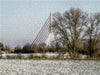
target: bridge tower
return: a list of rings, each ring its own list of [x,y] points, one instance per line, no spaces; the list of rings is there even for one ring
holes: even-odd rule
[[[47,48],[50,38],[52,38],[53,40],[54,45],[56,46],[55,36],[54,35],[52,27],[52,12],[50,12],[50,31],[47,39],[46,46]],[[50,36],[51,36],[52,37],[50,37]]]

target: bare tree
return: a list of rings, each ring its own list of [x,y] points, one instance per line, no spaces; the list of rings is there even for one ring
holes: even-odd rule
[[[0,50],[2,50],[3,52],[4,48],[4,44],[0,42]]]
[[[89,48],[88,46],[89,49],[89,51],[90,57],[91,57],[94,52],[99,49],[100,43],[100,13],[96,13],[96,14],[90,16],[89,21],[89,25],[87,25],[87,28],[85,33],[88,39]]]
[[[59,38],[60,41],[63,45],[70,53],[70,54],[72,53],[75,55],[72,57],[75,57],[80,47],[79,48],[80,42],[84,37],[84,36],[83,32],[84,34],[85,25],[87,25],[88,21],[88,15],[84,12],[83,12],[79,9],[72,9],[74,8],[70,9],[71,10],[67,11],[62,15],[59,13],[54,14],[53,25],[53,31],[55,32],[55,36]]]
[[[38,50],[37,48],[38,52],[43,53],[47,52],[46,51],[46,44],[44,43],[40,43],[38,46]]]
[[[10,46],[5,46],[5,52],[7,53],[11,53],[12,50],[11,50]]]
[[[22,49],[20,45],[17,45],[17,48],[16,46],[13,52],[16,53],[22,53]]]
[[[32,45],[31,47],[31,44],[27,43],[23,48],[23,52],[26,53],[34,53],[34,49]]]

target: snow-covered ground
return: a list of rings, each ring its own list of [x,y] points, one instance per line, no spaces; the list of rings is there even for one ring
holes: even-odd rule
[[[1,59],[0,62],[0,75],[100,75],[100,61],[91,61],[89,60],[90,61],[86,60],[88,61],[82,60],[83,61],[75,60],[7,60]]]
[[[20,58],[29,58],[30,56],[31,55],[34,57],[36,56],[50,58],[55,58],[59,56],[59,54],[57,53],[31,53],[31,54],[4,54],[0,55],[0,58],[4,58],[5,59],[9,57],[10,58],[14,58],[12,57],[18,58],[19,55],[22,57]],[[69,53],[64,53],[66,54],[62,54],[61,53],[60,58],[70,58],[70,57]],[[81,55],[80,53],[79,57],[82,58],[87,58],[87,55]]]

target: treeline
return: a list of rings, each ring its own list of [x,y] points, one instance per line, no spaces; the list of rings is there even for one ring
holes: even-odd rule
[[[45,43],[42,43],[38,45],[38,46],[34,44],[34,45],[27,43],[27,44],[22,47],[24,48],[22,48],[18,46],[15,48],[14,53],[41,53],[52,52],[56,52],[55,48],[48,46],[47,48]]]
[[[7,54],[14,53],[41,53],[52,52],[56,52],[55,48],[48,46],[47,48],[45,43],[42,43],[37,46],[38,45],[33,45],[28,43],[26,44],[21,48],[22,47],[18,45],[18,46],[13,49],[9,46],[4,46],[3,43],[0,43],[0,54],[3,54],[3,52]]]

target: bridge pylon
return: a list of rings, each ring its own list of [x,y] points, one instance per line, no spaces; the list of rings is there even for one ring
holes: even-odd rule
[[[46,47],[50,46],[49,45],[50,40],[52,37],[53,42],[55,45],[56,47],[56,43],[53,31],[52,24],[52,19],[53,21],[52,17],[52,13],[50,13],[50,15],[47,20],[46,20],[44,24],[37,35],[32,43],[32,47],[34,45],[38,46],[42,43],[46,43]]]
[[[54,34],[52,27],[52,20],[53,22],[52,16],[52,12],[50,12],[50,29],[49,33],[46,44],[46,47],[48,47],[48,45],[50,38],[50,34],[52,36],[53,42],[56,47],[56,42]]]

